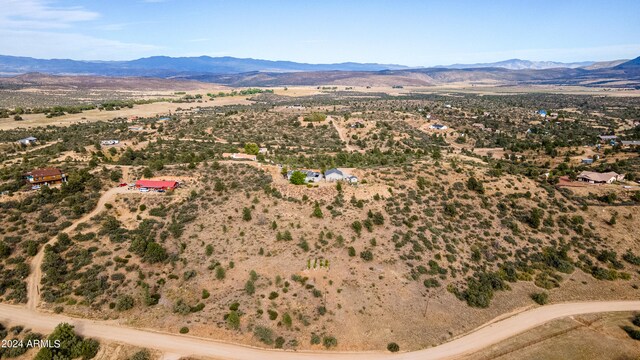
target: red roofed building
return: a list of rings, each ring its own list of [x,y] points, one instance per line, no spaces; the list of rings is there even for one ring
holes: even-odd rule
[[[168,190],[172,190],[178,187],[178,182],[172,180],[168,181],[162,180],[137,180],[135,184],[136,188],[161,189]]]

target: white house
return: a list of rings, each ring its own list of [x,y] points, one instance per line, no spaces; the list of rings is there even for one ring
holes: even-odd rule
[[[101,143],[101,145],[115,145],[119,143],[119,140],[102,140]]]
[[[345,174],[340,170],[336,168],[332,168],[334,169],[327,170],[324,175],[327,182],[328,181],[339,181],[344,180]]]
[[[324,175],[326,181],[334,182],[335,181],[346,181],[350,183],[354,184],[358,182],[358,178],[355,176],[348,174],[340,169],[334,168],[333,169],[327,170]]]
[[[21,139],[17,142],[20,144],[25,145],[31,145],[36,143],[37,142],[37,138],[33,137],[26,137],[28,138]]]

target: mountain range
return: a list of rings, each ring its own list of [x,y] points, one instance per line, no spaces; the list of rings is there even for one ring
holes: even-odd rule
[[[276,61],[245,58],[199,56],[201,57],[178,57],[156,56],[127,61],[82,61],[66,59],[38,59],[27,57],[4,56],[0,55],[0,74],[11,75],[34,72],[63,75],[137,76],[168,77],[189,74],[233,74],[257,71],[266,72],[321,71],[374,71],[408,69],[409,67],[400,65],[390,64],[362,63],[349,62],[332,64],[311,64],[288,61]]]
[[[39,73],[47,75],[75,75],[117,77],[159,78],[179,80],[192,80],[234,86],[333,85],[370,86],[408,85],[421,86],[456,83],[500,85],[576,85],[602,87],[640,88],[640,57],[629,61],[619,60],[604,62],[584,62],[572,63],[542,62],[514,59],[495,63],[473,64],[461,64],[424,68],[412,68],[401,65],[367,63],[309,64],[286,61],[276,61],[222,57],[188,57],[176,58],[159,56],[127,61],[83,61],[59,59],[45,60],[24,57],[0,56],[0,75],[5,75],[4,80],[0,79],[0,83],[13,85],[45,83],[52,84],[57,81],[51,78],[45,79],[41,76],[18,76],[10,80],[6,76],[21,74]]]
[[[362,63],[349,62],[329,64],[312,64],[287,61],[276,61],[247,58],[201,56],[197,57],[178,57],[156,56],[127,61],[84,61],[65,59],[39,59],[27,57],[4,56],[0,55],[0,75],[14,75],[33,72],[63,75],[137,76],[166,77],[202,74],[235,74],[251,72],[294,72],[301,71],[305,72],[326,71],[365,71],[406,70],[412,67],[394,64]],[[599,67],[606,67],[608,63],[614,66],[625,61],[624,60],[602,63],[597,63],[590,61],[567,63],[548,61],[535,61],[516,59],[491,63],[459,64],[437,66],[433,68],[457,69],[500,68],[514,70],[523,70],[561,68],[580,68],[600,64]]]
[[[512,59],[490,63],[460,64],[456,64],[441,66],[435,66],[440,68],[455,69],[482,68],[501,68],[513,70],[534,69],[565,68],[578,68],[590,66],[596,63],[593,61],[588,61],[568,63],[549,61],[535,61],[516,59]]]

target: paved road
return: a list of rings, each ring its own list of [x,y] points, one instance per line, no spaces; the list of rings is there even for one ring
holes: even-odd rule
[[[393,354],[386,352],[343,352],[289,351],[262,349],[189,336],[164,333],[152,330],[127,328],[106,322],[72,318],[59,315],[38,312],[19,306],[0,304],[0,322],[25,325],[37,331],[50,332],[58,323],[65,322],[73,324],[77,332],[85,336],[160,350],[165,354],[189,356],[206,356],[223,359],[238,360],[270,359],[279,360],[308,359],[329,360],[364,359],[370,360],[393,359],[411,360],[440,359],[453,359],[479,350],[552,320],[569,316],[599,312],[640,311],[640,301],[601,301],[596,302],[568,303],[549,305],[522,312],[503,320],[499,320],[449,342],[432,348],[411,352]]]
[[[37,307],[40,299],[39,288],[42,276],[41,266],[44,258],[44,249],[48,243],[51,245],[56,241],[57,236],[51,238],[40,250],[32,260],[30,274],[26,280],[28,296],[27,308],[34,311]],[[104,210],[105,204],[111,200],[116,194],[127,192],[126,186],[121,188],[114,188],[109,190],[102,195],[93,211],[76,220],[68,227],[63,230],[68,233],[72,231],[80,224],[89,220]]]

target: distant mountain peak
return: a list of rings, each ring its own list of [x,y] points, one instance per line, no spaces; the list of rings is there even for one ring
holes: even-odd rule
[[[567,63],[551,61],[534,61],[515,58],[502,61],[490,63],[459,64],[455,64],[443,66],[436,66],[438,67],[450,69],[461,69],[484,68],[502,68],[512,70],[522,70],[529,69],[538,70],[554,68],[577,68],[591,65],[595,62],[590,61]]]

